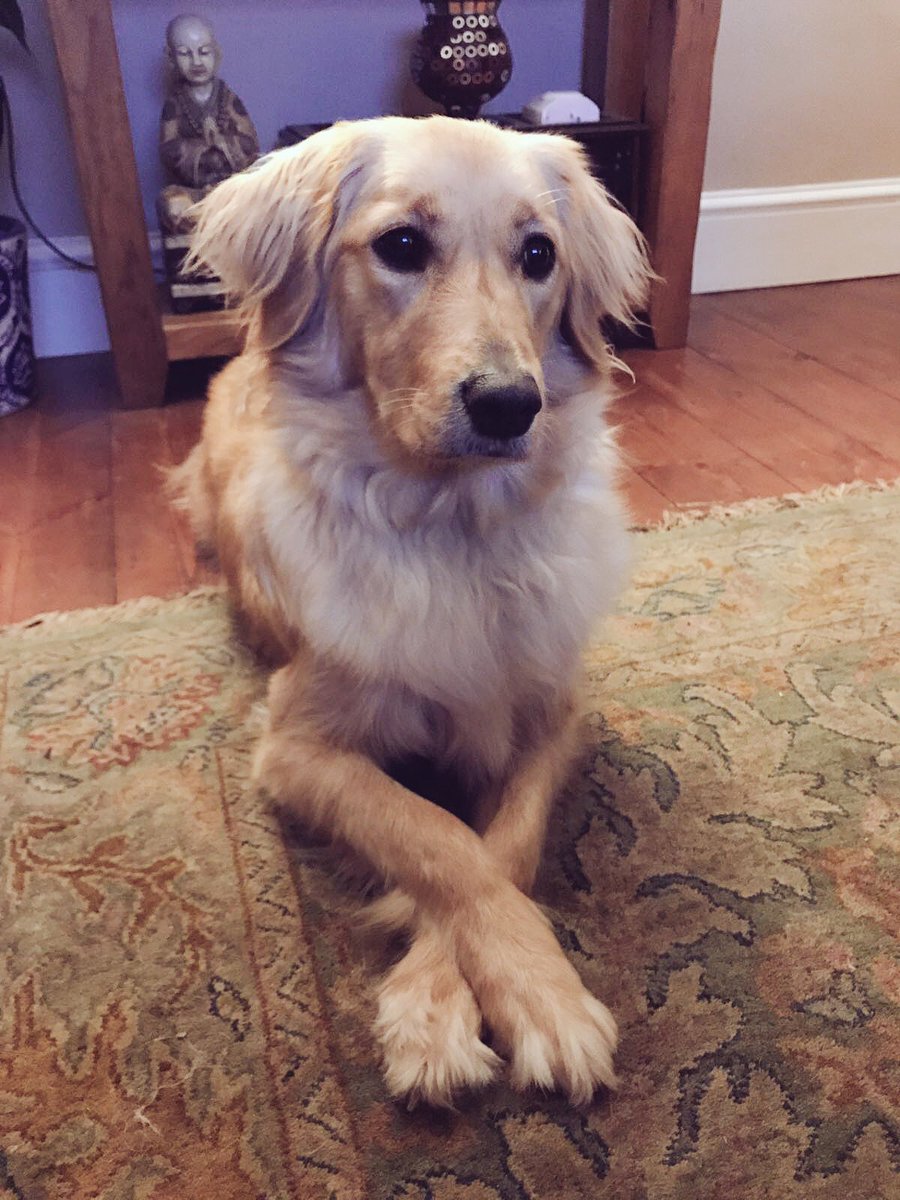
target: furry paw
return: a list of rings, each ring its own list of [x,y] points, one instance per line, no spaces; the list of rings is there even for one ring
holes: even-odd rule
[[[533,1085],[564,1090],[574,1104],[588,1103],[599,1085],[614,1089],[617,1083],[612,1061],[618,1034],[615,1021],[608,1009],[577,981],[568,981],[561,987],[555,982],[545,981],[538,996],[531,992],[527,997],[507,998],[508,1030],[500,1036],[508,1043],[511,1062],[510,1078],[514,1088],[523,1089]]]
[[[420,932],[406,956],[388,973],[379,990],[375,1032],[382,1046],[385,1078],[390,1094],[407,1097],[411,1108],[419,1101],[442,1107],[452,1107],[454,1095],[459,1089],[483,1087],[493,1079],[501,1060],[480,1038],[482,1018],[476,1000],[449,953],[434,933]]]
[[[566,959],[547,921],[533,903],[513,888],[456,923],[455,940],[460,965],[503,1054],[509,1059],[511,1084],[521,1089],[533,1086],[563,1090],[575,1104],[588,1103],[598,1086],[616,1087],[612,1058],[617,1040],[616,1023],[607,1008],[587,991],[574,967]]]

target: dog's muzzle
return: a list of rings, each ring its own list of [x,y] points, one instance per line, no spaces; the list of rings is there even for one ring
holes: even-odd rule
[[[484,438],[499,441],[507,441],[523,436],[529,429],[542,406],[541,394],[537,382],[531,375],[523,374],[507,378],[496,373],[483,373],[470,376],[459,386],[460,397],[474,432]]]

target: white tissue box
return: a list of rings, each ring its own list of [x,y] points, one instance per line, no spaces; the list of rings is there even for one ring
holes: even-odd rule
[[[546,92],[536,97],[523,108],[522,117],[530,123],[537,126],[578,124],[600,120],[600,110],[592,100],[578,92]]]

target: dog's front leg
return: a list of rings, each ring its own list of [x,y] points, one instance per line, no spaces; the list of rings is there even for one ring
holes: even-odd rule
[[[480,1086],[492,1079],[500,1060],[480,1039],[483,1014],[458,965],[452,933],[453,914],[473,908],[496,891],[498,883],[516,899],[528,904],[501,876],[478,835],[453,815],[400,786],[365,756],[330,744],[318,731],[308,704],[305,664],[297,661],[273,675],[269,695],[269,723],[256,752],[255,781],[304,820],[352,847],[388,881],[402,889],[407,920],[415,915],[416,932],[410,952],[391,970],[380,991],[376,1030],[384,1050],[386,1080],[392,1093],[449,1105],[457,1088]],[[541,935],[542,920],[537,910],[527,918]]]
[[[506,782],[489,815],[478,813],[476,824],[493,856],[507,877],[525,893],[531,892],[541,856],[551,807],[567,779],[581,739],[581,714],[572,700],[563,704],[548,734],[522,758],[517,768]]]
[[[529,979],[492,957],[483,976],[467,975],[504,1051],[510,1056],[515,1085],[562,1086],[577,1100],[587,1100],[598,1083],[614,1084],[611,1057],[617,1035],[612,1015],[583,988],[574,970],[563,958],[554,938],[545,935],[530,946],[532,963],[541,963],[540,973]],[[488,1064],[482,1057],[460,1052],[459,1029],[477,1027],[465,1001],[470,990],[447,953],[447,941],[436,926],[418,923],[419,911],[411,897],[395,890],[376,903],[374,919],[387,925],[415,929],[410,952],[387,974],[380,988],[377,1029],[384,1049],[388,1080],[396,1092],[443,1102],[453,1085],[484,1083]],[[573,702],[564,704],[547,733],[521,761],[498,795],[485,798],[476,819],[498,871],[525,892],[531,889],[539,861],[552,802],[564,784],[580,740],[581,718]],[[434,1022],[446,1016],[432,1000],[442,989],[454,999],[443,1025],[435,1030]],[[485,960],[475,955],[467,961],[481,965]],[[503,939],[496,939],[501,955],[506,948]],[[512,926],[507,931],[512,940],[519,935]],[[476,926],[466,935],[478,939]],[[442,1079],[446,1089],[434,1087]]]
[[[365,755],[334,745],[320,734],[307,702],[303,665],[294,663],[274,675],[270,689],[269,727],[260,743],[256,764],[256,780],[306,821],[348,844],[414,901],[419,925],[410,966],[424,971],[424,983],[413,973],[411,984],[425,989],[435,1045],[446,1040],[443,1020],[457,1005],[477,1075],[490,1074],[491,1058],[476,1047],[475,1015],[468,1003],[468,984],[488,1022],[511,1059],[514,1083],[564,1087],[576,1101],[587,1100],[599,1082],[613,1082],[611,1056],[616,1030],[610,1014],[585,988],[564,955],[540,910],[508,879],[482,838],[451,814],[407,790],[387,776]],[[428,1094],[428,1070],[421,1074],[420,1092]],[[478,1083],[458,1069],[454,1079]],[[534,798],[541,789],[531,788],[521,794]],[[555,772],[542,771],[547,787]]]
[[[548,926],[543,940],[529,945],[530,954],[519,957],[530,962],[531,976],[520,978],[516,969],[498,970],[496,958],[481,977],[460,957],[466,975],[492,1027],[498,1046],[511,1061],[511,1080],[518,1088],[533,1085],[562,1087],[577,1102],[586,1102],[599,1084],[615,1086],[612,1057],[617,1037],[615,1022],[608,1010],[584,988],[574,968],[565,958]],[[566,781],[581,740],[581,714],[573,697],[562,703],[545,733],[520,760],[495,801],[490,817],[486,811],[476,815],[484,844],[500,871],[523,892],[530,892],[539,863],[552,804]],[[516,944],[519,933],[509,926],[501,951]],[[472,960],[477,969],[485,961],[477,957]]]

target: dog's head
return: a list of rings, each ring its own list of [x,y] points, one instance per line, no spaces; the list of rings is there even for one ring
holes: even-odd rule
[[[532,435],[555,402],[547,365],[564,354],[588,371],[606,371],[609,354],[599,323],[607,315],[627,324],[643,298],[649,272],[642,239],[632,222],[590,175],[582,151],[567,138],[510,132],[485,124],[436,117],[425,120],[390,118],[337,125],[220,184],[200,206],[193,258],[212,267],[250,315],[251,344],[262,349],[335,344],[342,386],[365,386],[378,432],[396,448],[417,458],[526,457]]]

